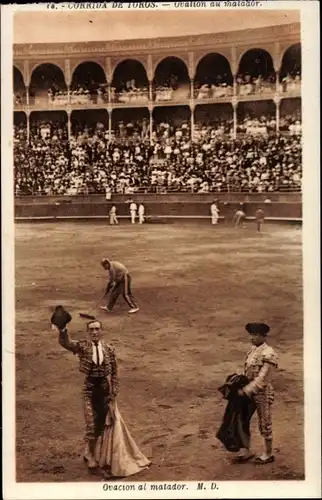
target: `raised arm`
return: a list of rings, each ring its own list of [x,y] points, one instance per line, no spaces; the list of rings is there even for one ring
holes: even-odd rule
[[[67,328],[66,328],[59,330],[59,344],[66,349],[70,351],[74,354],[79,354],[82,352],[82,348],[80,343],[81,342],[72,340],[68,332]]]

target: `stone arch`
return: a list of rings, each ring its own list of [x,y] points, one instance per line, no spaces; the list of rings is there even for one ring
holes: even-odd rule
[[[62,73],[64,77],[64,82],[65,80],[65,68],[61,60],[48,60],[45,62],[40,63],[39,61],[31,63],[29,63],[30,67],[29,69],[30,73],[30,81],[31,83],[32,76],[36,69],[43,66],[53,66],[58,68]]]
[[[185,65],[187,69],[188,75],[190,75],[189,70],[189,58],[187,53],[186,57],[185,57],[181,55],[161,55],[155,59],[153,61],[152,67],[153,79],[155,76],[155,74],[158,67],[163,61],[172,59],[173,60],[177,60]]]
[[[226,57],[219,53],[212,52],[207,54],[200,58],[196,67],[195,78],[195,87],[206,87],[206,90],[211,91],[211,86],[222,87],[231,87],[233,84],[233,76],[231,70],[230,64]]]
[[[238,73],[245,72],[245,71],[253,77],[257,77],[261,75],[265,78],[275,75],[274,62],[271,54],[266,50],[262,48],[253,48],[248,50],[242,54],[239,60],[238,69]]]
[[[287,73],[294,77],[298,74],[301,76],[301,61],[302,57],[301,50],[301,43],[296,43],[289,46],[284,52],[281,59],[280,75],[282,79]]]
[[[15,83],[19,83],[19,86],[25,86],[23,74],[21,70],[15,65],[13,67],[13,82],[15,87]]]
[[[20,105],[25,103],[26,95],[26,89],[24,81],[22,72],[15,66],[13,68],[13,81],[14,101],[14,105]]]
[[[162,58],[156,63],[154,71],[154,83],[161,77],[163,72],[164,73],[168,74],[172,71],[176,71],[186,78],[187,81],[189,81],[189,73],[187,65],[183,59],[176,56],[167,56]]]
[[[113,72],[112,83],[111,85],[119,92],[128,88],[129,88],[130,84],[127,87],[127,82],[132,82],[131,86],[135,85],[135,88],[148,88],[148,78],[146,69],[143,63],[137,59],[133,58],[129,58],[121,61],[116,65]]]
[[[52,92],[53,96],[61,92],[66,93],[67,89],[65,78],[64,74],[61,68],[57,65],[50,63],[44,63],[39,65],[34,68],[31,74],[30,85],[30,96],[31,100],[38,98],[41,100],[48,99],[48,92]]]
[[[26,82],[25,81],[26,76],[25,72],[24,63],[22,61],[18,60],[14,60],[13,67],[18,69],[17,70],[23,75],[23,78],[26,85],[28,83]]]
[[[174,56],[169,56],[162,59],[158,64],[155,69],[153,82],[154,92],[154,96],[157,101],[168,100],[176,100],[182,101],[188,98],[190,93],[190,79],[187,65],[182,59]]]
[[[97,89],[99,86],[107,83],[106,75],[104,69],[101,64],[95,61],[87,60],[89,61],[83,61],[73,68],[71,79],[71,88],[74,89],[78,86],[84,86],[91,89]]]

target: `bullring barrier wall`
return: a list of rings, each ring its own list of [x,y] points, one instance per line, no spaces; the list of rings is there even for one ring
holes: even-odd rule
[[[129,218],[129,205],[128,201],[130,198],[143,203],[145,207],[145,214],[148,220],[159,219],[210,218],[210,205],[215,197],[218,201],[218,207],[220,211],[220,217],[228,220],[232,219],[234,213],[240,206],[240,200],[225,201],[216,195],[207,199],[191,194],[186,197],[182,197],[181,201],[175,201],[167,195],[145,195],[137,196],[119,195],[108,201],[101,197],[96,197],[95,201],[85,197],[57,197],[21,198],[15,202],[15,217],[17,221],[38,219],[73,218],[78,219],[85,218],[107,218],[112,204],[116,206],[118,216],[122,218]],[[265,213],[265,217],[269,220],[302,221],[302,205],[300,201],[274,201],[267,203],[260,201],[246,201],[244,196],[244,209],[247,217],[253,218],[257,209],[262,208]]]
[[[165,193],[167,194],[145,193],[142,192],[131,195],[127,194],[119,194],[113,195],[111,201],[116,202],[126,202],[131,199],[137,202],[141,201],[144,203],[152,201],[153,202],[189,202],[193,201],[197,202],[212,203],[214,199],[224,202],[263,202],[268,198],[273,202],[296,202],[301,203],[303,195],[299,192],[287,193],[289,192],[259,193],[247,193],[233,192],[229,193],[225,192],[221,193]],[[50,204],[58,202],[64,203],[71,202],[92,203],[105,202],[105,196],[98,194],[92,194],[88,195],[77,195],[71,196],[65,195],[57,196],[20,196],[15,198],[15,205],[42,204],[46,203]]]

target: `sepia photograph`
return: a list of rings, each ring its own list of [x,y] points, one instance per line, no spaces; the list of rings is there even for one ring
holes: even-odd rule
[[[318,237],[319,144],[318,123],[319,69],[311,69],[320,54],[309,33],[318,33],[318,2],[290,2],[251,2],[259,8],[237,8],[239,2],[224,2],[217,8],[183,8],[194,2],[170,4],[114,4],[46,4],[4,7],[3,14],[10,14],[12,40],[2,37],[2,54],[7,65],[6,91],[2,90],[2,130],[5,124],[7,160],[2,162],[2,211],[7,233],[2,232],[3,269],[7,293],[3,293],[4,373],[13,375],[4,390],[3,408],[13,409],[4,423],[8,440],[6,499],[58,498],[53,488],[72,483],[76,486],[59,490],[59,498],[85,498],[88,490],[97,498],[153,498],[264,498],[271,485],[277,495],[293,484],[312,498],[320,497],[319,445],[311,467],[313,425],[320,443],[320,388],[319,266]],[[249,482],[247,491],[232,486],[236,482]],[[310,489],[300,489],[313,480]]]

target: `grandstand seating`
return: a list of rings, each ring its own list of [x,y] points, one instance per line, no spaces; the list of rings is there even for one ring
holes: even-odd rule
[[[47,62],[39,55],[39,65],[31,69],[28,60],[24,61],[24,76],[21,71],[21,58],[15,59],[14,76],[14,99],[15,119],[14,144],[15,196],[42,195],[73,195],[110,192],[115,194],[188,192],[193,193],[215,193],[228,192],[251,193],[300,191],[302,175],[301,146],[301,83],[299,27],[291,26],[289,45],[273,56],[261,49],[245,48],[244,34],[234,33],[234,45],[240,46],[242,51],[238,69],[232,71],[233,63],[221,54],[220,44],[209,49],[209,36],[203,34],[198,41],[205,39],[206,55],[194,63],[194,45],[189,39],[182,58],[167,56],[160,60],[158,54],[146,52],[152,64],[145,66],[142,62],[120,56],[112,75],[108,74],[108,63],[104,69],[87,44],[77,52],[86,61],[88,49],[93,62],[81,62],[71,71],[71,62],[62,48],[62,57],[65,61],[65,68]],[[256,40],[264,33],[275,43],[274,34],[264,29],[252,31]],[[189,65],[184,56],[187,52],[193,56]],[[274,63],[281,61],[279,70],[275,72]],[[30,68],[30,81],[25,81]],[[226,47],[226,36],[222,43]],[[153,59],[157,61],[153,70]]]

